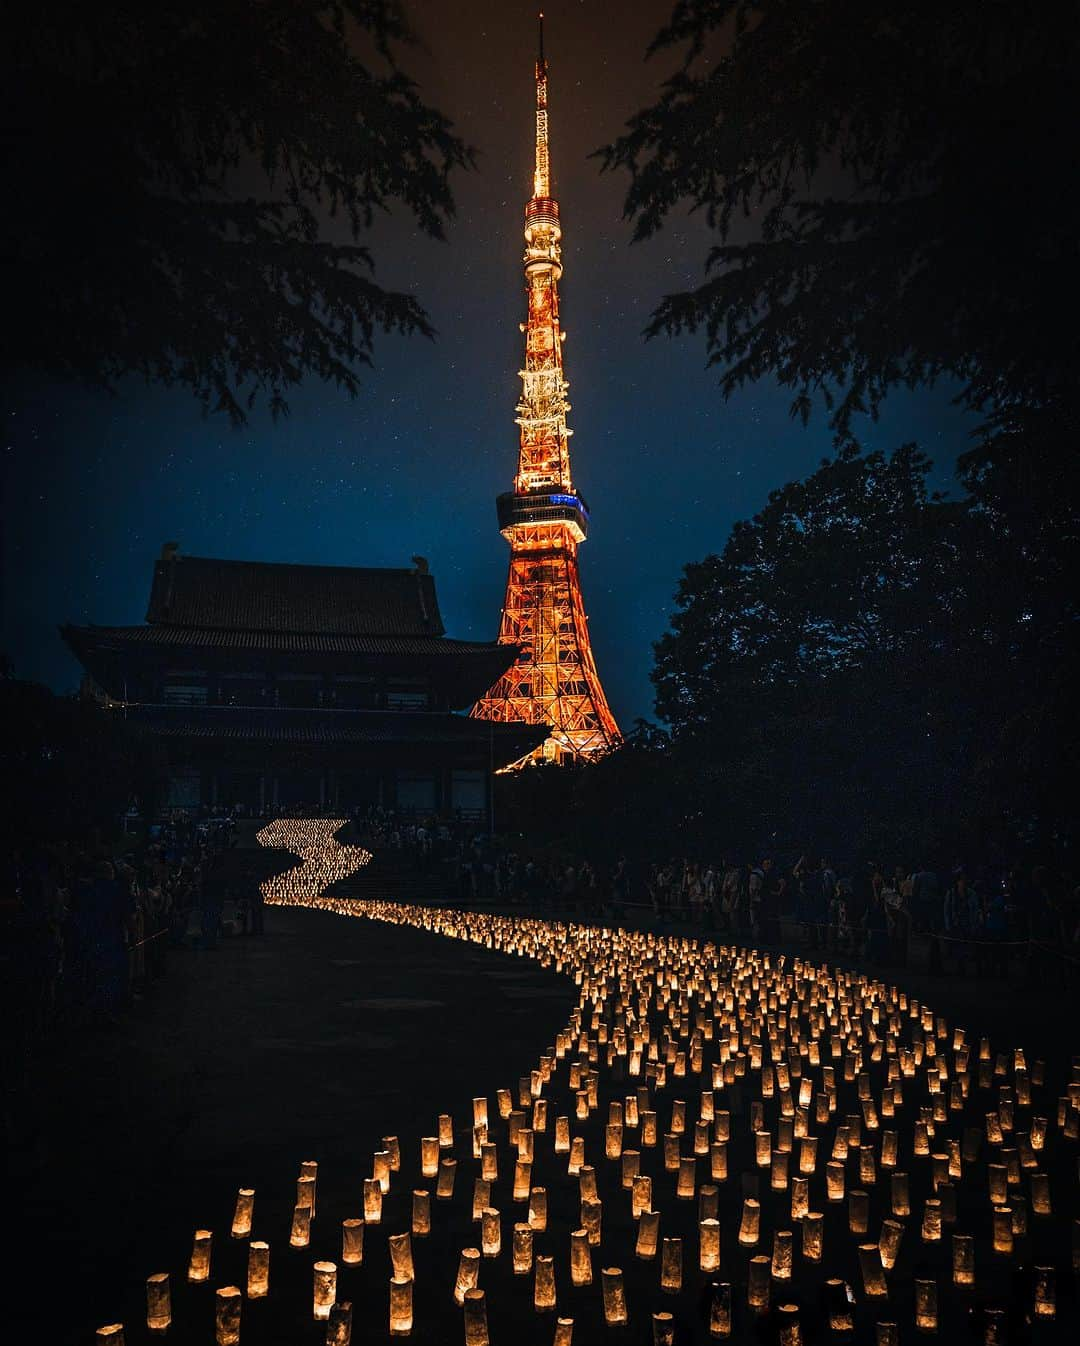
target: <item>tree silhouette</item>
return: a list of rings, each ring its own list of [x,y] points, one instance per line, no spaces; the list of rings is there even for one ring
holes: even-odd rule
[[[356,395],[378,331],[433,334],[418,299],[379,287],[365,236],[376,216],[400,205],[426,234],[440,238],[454,207],[448,176],[472,157],[443,114],[425,103],[395,55],[411,37],[398,0],[108,0],[88,5],[69,0],[45,0],[12,10],[2,61],[7,187],[0,251],[6,315],[3,333],[4,362],[110,385],[129,372],[190,389],[203,405],[241,423],[257,399],[284,411],[286,391],[312,373]]]

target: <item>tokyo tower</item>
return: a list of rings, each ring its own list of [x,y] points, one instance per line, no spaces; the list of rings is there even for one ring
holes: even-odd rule
[[[564,377],[557,282],[562,276],[560,210],[550,191],[546,63],[541,15],[539,58],[536,63],[536,138],[533,195],[526,205],[524,269],[528,302],[521,398],[517,406],[520,446],[514,489],[497,497],[498,526],[512,549],[498,641],[520,646],[519,658],[473,707],[472,716],[497,721],[551,724],[551,736],[525,761],[587,758],[609,749],[620,737],[596,670],[580,585],[577,552],[588,531],[589,509],[572,481],[569,450],[567,383]]]

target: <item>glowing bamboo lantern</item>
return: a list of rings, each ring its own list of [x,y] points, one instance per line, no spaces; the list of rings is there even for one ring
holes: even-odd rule
[[[438,1137],[421,1137],[421,1173],[424,1178],[436,1177],[438,1171],[439,1157],[439,1142]],[[482,1156],[486,1148],[494,1151],[495,1147],[491,1146],[482,1146]],[[485,1171],[484,1176],[489,1176]]]
[[[693,1200],[696,1189],[696,1161],[692,1155],[681,1158],[679,1165],[676,1192],[677,1199]]]
[[[772,1154],[771,1133],[763,1129],[755,1132],[755,1161],[758,1168],[766,1168],[770,1166]]]
[[[571,1147],[567,1170],[569,1175],[574,1176],[578,1175],[585,1161],[584,1139],[580,1137],[573,1137],[571,1143]]]
[[[788,1175],[789,1153],[779,1150],[773,1150],[771,1157],[770,1186],[772,1190],[787,1191],[788,1181]]]
[[[867,1233],[869,1214],[869,1194],[863,1190],[855,1189],[850,1192],[848,1206],[848,1218],[849,1232],[857,1234],[863,1234]]]
[[[659,1234],[659,1213],[655,1211],[647,1211],[642,1213],[639,1219],[635,1250],[636,1257],[642,1260],[651,1260],[656,1257]]]
[[[148,1277],[146,1284],[147,1310],[147,1326],[151,1332],[160,1333],[168,1329],[172,1321],[170,1285],[168,1273],[156,1273]]]
[[[449,1200],[453,1196],[456,1174],[457,1160],[449,1157],[440,1158],[435,1195],[438,1200]]]
[[[792,1180],[791,1197],[791,1217],[793,1221],[801,1221],[809,1211],[809,1186],[808,1179],[804,1177],[796,1177]]]
[[[570,1147],[570,1137],[569,1118],[565,1116],[557,1116],[555,1122],[554,1154],[569,1153]]]
[[[623,1275],[619,1267],[602,1268],[602,1288],[605,1322],[608,1327],[624,1327],[628,1322],[628,1315]]]
[[[771,1277],[776,1280],[790,1280],[792,1275],[793,1250],[792,1245],[792,1232],[788,1230],[774,1231],[771,1265]]]
[[[548,1208],[546,1187],[533,1187],[530,1193],[527,1221],[532,1229],[536,1232],[543,1232],[547,1229]]]
[[[831,1331],[839,1335],[845,1335],[853,1331],[854,1323],[851,1292],[846,1282],[839,1279],[828,1279],[826,1285],[829,1326]]]
[[[747,1302],[752,1311],[760,1314],[768,1311],[770,1299],[770,1258],[763,1255],[756,1255],[750,1259],[748,1267]]]
[[[844,1164],[847,1160],[850,1146],[849,1139],[849,1129],[845,1124],[837,1127],[833,1143],[831,1159]]]
[[[453,1292],[455,1301],[460,1306],[464,1304],[465,1296],[468,1291],[476,1288],[478,1284],[481,1253],[477,1248],[464,1248],[461,1253]]]
[[[532,1166],[531,1162],[518,1159],[515,1163],[515,1168],[512,1192],[512,1200],[516,1202],[526,1202],[529,1198],[531,1186],[531,1176]]]
[[[364,1207],[364,1218],[367,1224],[381,1224],[382,1212],[382,1194],[381,1187],[377,1179],[364,1179],[363,1191]]]
[[[573,1330],[574,1318],[565,1317],[558,1317],[556,1321],[555,1331],[553,1339],[553,1346],[572,1346],[573,1340]]]
[[[652,1314],[652,1336],[653,1346],[674,1346],[675,1339],[674,1334],[674,1319],[672,1314],[665,1312],[657,1312]]]
[[[302,1172],[297,1180],[295,1205],[308,1209],[311,1220],[315,1218],[315,1177],[311,1174]]]
[[[533,1163],[534,1153],[534,1133],[532,1129],[527,1127],[520,1127],[516,1139],[518,1158],[529,1163]]]
[[[1020,1194],[1016,1193],[1011,1197],[1010,1204],[1012,1209],[1011,1222],[1012,1233],[1014,1237],[1022,1238],[1027,1236],[1028,1231],[1027,1208],[1027,1200]]]
[[[826,1191],[827,1201],[835,1203],[843,1201],[845,1188],[845,1174],[843,1162],[831,1161],[826,1166]]]
[[[104,1326],[96,1330],[95,1337],[97,1346],[125,1346],[125,1340],[123,1324],[118,1323]]]
[[[730,1112],[726,1110],[716,1111],[714,1122],[714,1139],[719,1142],[726,1142],[730,1140],[731,1128]]]
[[[1005,1204],[1007,1197],[1007,1168],[1001,1164],[989,1164],[987,1170],[988,1174],[989,1196],[991,1203],[996,1205]]]
[[[895,1171],[891,1174],[890,1186],[892,1213],[897,1216],[910,1216],[909,1182],[907,1172]]]
[[[823,1238],[824,1218],[822,1213],[810,1211],[802,1221],[802,1255],[805,1260],[816,1263],[821,1262],[823,1251]]]
[[[217,1346],[238,1346],[240,1339],[240,1323],[242,1298],[240,1289],[234,1285],[217,1288],[215,1295],[215,1334]]]
[[[556,1306],[556,1288],[554,1266],[554,1258],[549,1255],[538,1254],[535,1259],[534,1298],[534,1309],[538,1312],[546,1312],[554,1310]]]
[[[474,1127],[480,1126],[487,1127],[488,1123],[488,1099],[484,1097],[474,1097],[472,1101]],[[500,1097],[505,1093],[509,1102],[509,1091],[499,1090],[498,1093]]]
[[[621,1157],[623,1140],[623,1128],[621,1123],[617,1124],[609,1123],[605,1128],[605,1157],[610,1160],[616,1160]]]
[[[983,1311],[983,1346],[1005,1346],[1008,1340],[1006,1311],[1000,1308],[988,1307]]]
[[[581,1202],[581,1223],[587,1234],[590,1246],[599,1246],[601,1241],[602,1202],[595,1199],[588,1199]]]
[[[482,1212],[481,1231],[481,1250],[484,1257],[497,1257],[501,1250],[501,1224],[500,1215],[497,1209],[489,1207]]]
[[[711,1287],[709,1318],[709,1337],[715,1339],[728,1339],[732,1334],[731,1283],[714,1282]]]
[[[802,1346],[803,1340],[800,1323],[798,1306],[794,1304],[783,1304],[778,1306],[779,1332],[779,1346]]]
[[[713,1180],[722,1182],[727,1180],[728,1174],[727,1149],[726,1142],[714,1142],[710,1147],[710,1172]]]
[[[401,1158],[399,1138],[395,1136],[386,1136],[382,1138],[382,1148],[389,1156],[390,1167],[392,1172],[398,1172],[401,1168]]]
[[[254,1240],[249,1243],[246,1286],[248,1299],[265,1298],[269,1292],[269,1269],[270,1247],[266,1241]]]
[[[758,1201],[752,1198],[746,1198],[743,1203],[738,1239],[740,1245],[748,1247],[757,1246],[760,1234],[760,1205]]]
[[[589,1104],[587,1091],[583,1090],[578,1090],[575,1095],[575,1117],[579,1120],[587,1120],[589,1116]]]
[[[308,1199],[311,1211],[311,1217],[314,1221],[316,1214],[316,1186],[318,1170],[318,1162],[314,1160],[306,1160],[301,1163],[300,1168],[299,1183],[310,1179],[310,1185],[307,1189],[308,1193]],[[298,1194],[297,1203],[299,1204],[301,1199]]]
[[[328,1321],[326,1339],[326,1346],[351,1346],[352,1304],[347,1301],[340,1301],[332,1305]]]
[[[859,1146],[859,1180],[861,1184],[867,1187],[873,1186],[876,1182],[876,1170],[873,1147],[868,1145]]]
[[[719,1269],[720,1259],[720,1225],[715,1216],[699,1220],[699,1267],[702,1272],[714,1272]]]
[[[969,1235],[953,1234],[952,1239],[952,1274],[953,1284],[957,1286],[970,1286],[975,1284],[975,1258],[974,1239]]]
[[[652,1205],[652,1179],[649,1175],[637,1174],[633,1182],[631,1204],[631,1213],[633,1218],[638,1219],[644,1211],[651,1209]]]
[[[316,1320],[325,1321],[329,1319],[330,1308],[336,1300],[337,1272],[336,1263],[325,1261],[316,1261],[313,1270],[313,1316]]]
[[[254,1189],[242,1189],[238,1190],[230,1233],[233,1238],[242,1239],[250,1236],[252,1225],[255,1193]]]
[[[391,1336],[407,1336],[411,1334],[413,1325],[413,1280],[395,1276],[390,1281],[389,1318],[389,1330]]]
[[[998,1206],[992,1210],[992,1249],[995,1254],[1011,1256],[1013,1251],[1012,1211],[1009,1206]]]
[[[1033,1150],[1040,1151],[1044,1148],[1046,1132],[1048,1123],[1046,1118],[1036,1116],[1031,1118],[1030,1133],[1030,1143]]]
[[[439,1114],[437,1124],[439,1148],[445,1150],[453,1149],[454,1143],[452,1115],[448,1114]]]
[[[1031,1208],[1034,1213],[1040,1216],[1052,1214],[1052,1208],[1048,1176],[1042,1172],[1033,1172],[1030,1181]]]
[[[898,1325],[892,1321],[880,1321],[875,1326],[875,1346],[899,1346],[899,1334]]]
[[[464,1329],[466,1346],[489,1346],[489,1334],[484,1291],[477,1288],[471,1288],[465,1293],[463,1302],[464,1312]]]
[[[883,1267],[887,1270],[892,1270],[896,1263],[904,1232],[904,1225],[896,1220],[887,1219],[883,1221],[879,1239],[880,1254]]]
[[[390,1189],[391,1171],[390,1156],[388,1151],[383,1150],[374,1152],[373,1159],[373,1177],[379,1184],[382,1194],[388,1193]]]
[[[497,1109],[501,1119],[506,1120],[509,1116],[513,1107],[511,1091],[505,1088],[498,1088],[496,1092]],[[487,1099],[484,1100],[483,1124],[487,1126]],[[474,1099],[474,1125],[475,1123],[475,1111],[477,1100]]]
[[[936,1279],[915,1279],[915,1326],[919,1332],[935,1333],[938,1328],[938,1300]]]
[[[190,1283],[197,1283],[208,1281],[210,1271],[212,1240],[212,1232],[208,1230],[196,1230],[194,1235],[192,1251],[190,1259],[187,1278]]]
[[[815,1172],[817,1160],[817,1137],[811,1136],[805,1136],[800,1140],[799,1155],[799,1172],[804,1175],[811,1175]]]
[[[1053,1266],[1034,1266],[1034,1316],[1039,1319],[1053,1319],[1056,1315],[1055,1270]]]
[[[719,1218],[719,1190],[714,1186],[707,1184],[701,1187],[699,1191],[699,1199],[698,1216],[699,1220]]]
[[[864,1291],[867,1299],[886,1298],[888,1292],[878,1245],[875,1243],[859,1244],[858,1253]]]
[[[593,1279],[590,1244],[587,1231],[583,1228],[570,1232],[570,1265],[571,1281],[574,1286],[586,1286],[592,1284]]]
[[[408,1232],[388,1236],[388,1245],[393,1271],[396,1276],[414,1280],[415,1274],[410,1234]]]
[[[621,1184],[624,1190],[632,1190],[634,1181],[639,1172],[640,1162],[640,1151],[627,1149],[623,1151],[621,1165]]]
[[[657,1120],[655,1111],[646,1110],[641,1113],[641,1126],[642,1132],[641,1143],[643,1147],[654,1147],[657,1143]]]
[[[679,1137],[671,1132],[664,1136],[664,1167],[667,1172],[677,1172],[681,1158],[680,1143]]]

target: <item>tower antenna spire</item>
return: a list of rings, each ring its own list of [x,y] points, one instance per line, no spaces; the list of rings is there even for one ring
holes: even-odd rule
[[[539,32],[538,55],[535,68],[536,88],[536,135],[533,197],[542,199],[550,197],[550,180],[547,99],[547,67],[544,55],[543,34],[543,11],[539,15]]]
[[[539,65],[545,66],[544,47],[544,31],[543,27],[544,21],[544,14],[542,10],[538,13],[538,39]]]

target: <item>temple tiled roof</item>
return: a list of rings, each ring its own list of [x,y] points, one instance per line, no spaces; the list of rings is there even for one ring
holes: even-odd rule
[[[155,625],[235,632],[269,632],[326,636],[441,636],[444,629],[440,616],[433,577],[422,568],[406,569],[317,566],[230,560],[188,556],[167,550],[155,564],[147,621]]]
[[[492,657],[493,643],[456,640],[434,635],[376,635],[330,634],[319,632],[265,631],[237,629],[215,629],[167,625],[111,626],[62,627],[65,639],[85,645],[113,645],[117,647],[192,647],[196,648],[260,650],[281,652],[459,657]]]

